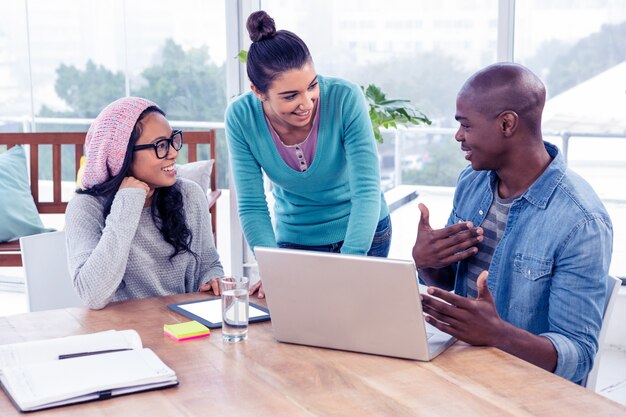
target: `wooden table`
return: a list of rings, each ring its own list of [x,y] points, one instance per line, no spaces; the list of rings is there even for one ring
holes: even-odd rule
[[[0,317],[0,344],[88,333],[112,329],[134,329],[138,331],[145,346],[153,349],[165,363],[175,370],[180,381],[179,387],[37,412],[32,416],[149,416],[418,416],[626,416],[626,408],[494,348],[477,348],[458,342],[433,361],[428,363],[281,343],[274,341],[269,322],[250,325],[249,341],[238,344],[224,344],[218,329],[209,338],[180,342],[176,342],[162,335],[162,324],[181,322],[188,319],[166,308],[166,304],[203,298],[203,294],[187,294],[117,303],[99,311],[76,308]],[[7,417],[20,415],[3,392],[0,396],[0,416]]]

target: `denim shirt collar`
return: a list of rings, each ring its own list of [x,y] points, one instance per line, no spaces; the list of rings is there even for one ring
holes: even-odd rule
[[[552,159],[551,163],[541,175],[520,198],[524,198],[530,203],[542,209],[545,209],[552,195],[565,174],[567,167],[563,156],[556,146],[544,141],[544,145],[548,153]],[[497,183],[497,175],[495,171],[490,171],[490,187],[493,194]]]

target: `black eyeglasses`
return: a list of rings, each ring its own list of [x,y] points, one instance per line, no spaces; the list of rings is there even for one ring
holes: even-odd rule
[[[158,159],[162,159],[166,158],[169,152],[171,146],[177,151],[181,150],[183,143],[183,134],[181,130],[174,130],[170,138],[158,140],[157,142],[149,144],[139,145],[134,146],[133,150],[136,151],[146,149],[154,148],[155,154]]]

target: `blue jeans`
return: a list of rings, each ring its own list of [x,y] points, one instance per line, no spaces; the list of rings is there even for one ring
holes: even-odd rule
[[[367,254],[368,256],[387,257],[389,252],[392,234],[392,227],[390,217],[389,215],[379,221],[372,242],[372,244]],[[343,244],[343,241],[325,245],[313,246],[309,246],[288,242],[277,242],[278,247],[283,248],[306,250],[322,252],[328,252],[339,253]]]

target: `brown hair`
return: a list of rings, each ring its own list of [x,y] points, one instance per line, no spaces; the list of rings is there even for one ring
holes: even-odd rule
[[[306,63],[313,62],[306,44],[299,37],[290,31],[282,30],[276,31],[274,20],[264,11],[258,11],[253,13],[248,17],[246,26],[252,43],[248,52],[246,70],[251,83],[262,93],[266,93],[272,81],[285,71],[302,68]]]

